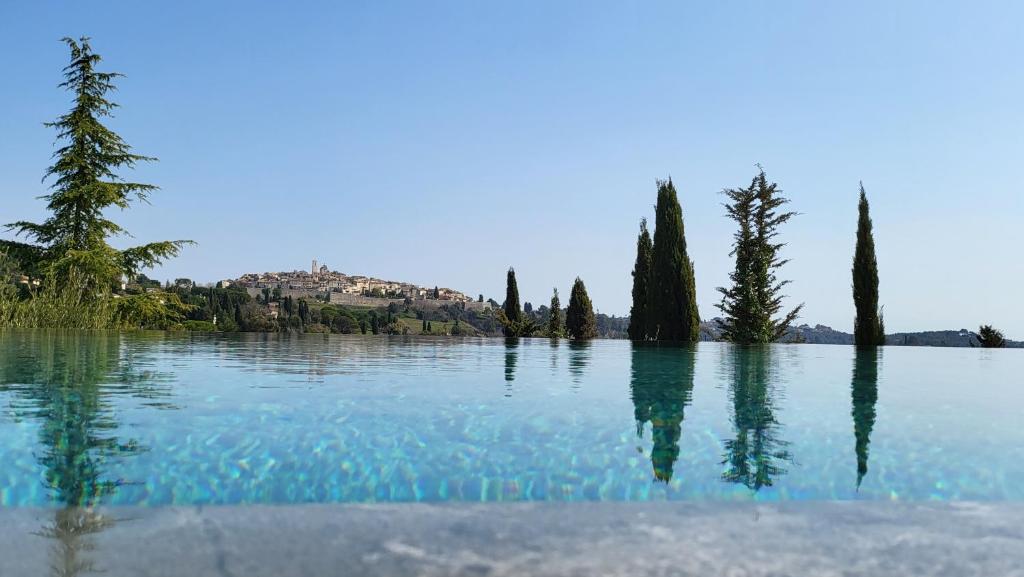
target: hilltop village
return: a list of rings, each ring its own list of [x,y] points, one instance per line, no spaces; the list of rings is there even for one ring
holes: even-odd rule
[[[429,305],[427,301],[435,301],[433,309],[442,304],[459,304],[468,309],[484,310],[491,307],[491,303],[485,302],[481,294],[475,299],[459,291],[445,287],[424,287],[411,283],[386,280],[358,275],[350,275],[335,271],[313,259],[310,271],[247,273],[234,280],[222,281],[222,286],[244,288],[251,296],[256,297],[269,291],[275,297],[284,297],[318,299],[333,304],[356,306],[386,306],[391,302],[401,302],[405,304]]]

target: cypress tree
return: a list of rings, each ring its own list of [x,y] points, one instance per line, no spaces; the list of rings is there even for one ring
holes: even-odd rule
[[[45,178],[52,178],[51,192],[43,197],[52,216],[40,224],[24,221],[7,225],[37,244],[0,242],[28,270],[41,274],[52,274],[63,280],[74,271],[85,276],[87,285],[82,289],[109,289],[124,275],[133,278],[140,268],[150,267],[178,254],[181,248],[192,241],[163,241],[121,250],[111,247],[107,242],[108,237],[128,235],[126,231],[103,215],[112,207],[127,209],[133,201],[146,201],[157,186],[123,181],[116,171],[157,159],[132,153],[129,145],[100,121],[111,116],[116,104],[106,99],[107,93],[115,89],[114,81],[120,74],[95,70],[102,58],[91,50],[88,37],[77,40],[63,38],[71,53],[71,62],[64,70],[64,82],[59,85],[75,95],[72,110],[45,126],[56,129],[61,145],[54,155],[55,161],[46,171]]]
[[[630,323],[627,331],[630,339],[636,341],[645,340],[647,336],[646,331],[648,316],[648,290],[650,279],[652,252],[652,240],[647,228],[647,219],[641,219],[640,232],[637,239],[637,255],[633,271],[632,304],[630,312]]]
[[[734,246],[730,256],[735,256],[735,267],[729,278],[733,283],[730,288],[717,288],[723,297],[718,307],[726,316],[722,335],[725,340],[743,344],[775,342],[784,335],[803,307],[802,303],[779,319],[774,316],[782,309],[782,290],[790,281],[778,281],[777,270],[788,261],[780,258],[779,253],[785,244],[776,242],[779,227],[795,216],[796,212],[779,212],[778,209],[790,201],[781,195],[776,183],[768,184],[764,171],[759,169],[749,188],[727,190],[723,191],[731,202],[724,204],[727,216],[738,223],[738,230],[734,235]]]
[[[547,330],[548,336],[552,338],[558,338],[563,336],[563,323],[561,306],[557,288],[554,288],[550,304],[550,313]]]
[[[646,333],[649,338],[662,341],[694,342],[699,339],[699,317],[696,300],[693,264],[688,257],[681,209],[674,186],[671,180],[658,182],[658,197],[656,209],[656,226],[653,238],[651,265],[651,277],[648,289],[648,319]]]
[[[596,321],[591,301],[588,295],[583,281],[577,277],[572,288],[569,305],[566,314],[566,332],[571,339],[584,340],[597,337]]]
[[[878,304],[879,299],[878,286],[878,271],[869,205],[864,188],[861,182],[858,208],[859,212],[856,246],[852,269],[853,285],[853,298],[856,310],[854,326],[854,341],[857,346],[879,346],[885,343],[884,325],[881,311]]]
[[[518,322],[522,316],[520,305],[518,289],[514,269],[510,267],[507,274],[506,299],[503,307],[506,317],[513,322]]]

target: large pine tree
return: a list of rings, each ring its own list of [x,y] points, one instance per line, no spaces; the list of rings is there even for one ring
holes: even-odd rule
[[[115,89],[114,81],[120,74],[95,70],[102,58],[91,50],[88,37],[77,40],[63,38],[71,52],[71,62],[64,70],[65,81],[59,85],[74,95],[74,105],[71,110],[46,126],[54,128],[61,143],[45,176],[52,179],[51,192],[44,197],[51,216],[41,224],[23,221],[7,225],[31,240],[35,244],[3,243],[26,270],[64,280],[72,274],[88,288],[108,289],[123,276],[133,277],[140,268],[150,267],[178,254],[187,241],[162,241],[123,250],[112,248],[107,241],[109,237],[127,235],[127,231],[105,217],[105,211],[112,207],[126,209],[135,201],[145,202],[157,186],[121,180],[118,169],[130,169],[140,162],[155,161],[150,157],[134,154],[123,139],[100,121],[110,116],[117,105],[106,98],[107,93]]]
[[[853,296],[856,312],[854,327],[854,341],[857,346],[879,346],[885,343],[884,325],[881,311],[879,307],[878,278],[878,271],[869,205],[863,185],[860,184],[859,213],[856,246],[852,269],[853,287]]]
[[[795,216],[796,212],[779,212],[780,207],[789,202],[774,183],[769,184],[762,169],[747,188],[724,190],[731,202],[724,204],[728,217],[738,223],[738,229],[734,236],[734,247],[730,255],[735,257],[735,269],[730,275],[731,287],[717,289],[724,296],[718,307],[725,315],[722,337],[726,340],[744,344],[773,342],[781,338],[799,314],[802,304],[779,318],[774,316],[782,309],[782,289],[790,282],[778,280],[776,271],[788,261],[780,258],[779,253],[785,244],[776,242],[779,227]]]
[[[563,336],[563,322],[561,306],[557,288],[554,288],[552,297],[550,303],[550,308],[547,331],[549,337],[556,338]]]
[[[652,240],[647,228],[646,219],[641,219],[640,232],[637,239],[637,255],[633,271],[632,304],[630,312],[630,321],[627,332],[630,339],[636,341],[646,340],[646,327],[648,320],[648,290],[649,286],[652,256]]]
[[[697,307],[693,264],[688,256],[681,208],[671,179],[658,182],[658,195],[652,251],[650,284],[648,288],[647,337],[661,341],[695,342],[699,339],[699,326],[700,320]]]
[[[572,288],[569,305],[566,312],[566,332],[571,339],[581,340],[591,339],[597,336],[596,321],[591,301],[582,280],[577,277]]]

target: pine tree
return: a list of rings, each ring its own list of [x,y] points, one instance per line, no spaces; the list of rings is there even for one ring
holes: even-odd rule
[[[855,252],[852,269],[853,285],[853,298],[856,310],[854,326],[854,341],[857,346],[879,346],[885,344],[884,324],[881,311],[878,304],[879,299],[878,286],[878,270],[868,201],[862,182],[860,186],[858,229]]]
[[[641,219],[640,230],[637,241],[637,255],[633,271],[632,304],[630,312],[630,323],[627,331],[630,339],[636,341],[646,340],[646,329],[648,318],[648,291],[650,280],[652,252],[652,240],[647,228],[647,219]]]
[[[591,339],[597,336],[596,322],[592,304],[582,280],[577,277],[572,288],[569,305],[566,312],[566,333],[571,339],[582,340]]]
[[[548,336],[552,338],[558,338],[564,335],[563,326],[562,312],[557,288],[554,288],[550,304],[550,310],[547,331]]]
[[[102,118],[111,116],[116,104],[106,99],[107,93],[115,89],[114,81],[120,74],[95,70],[101,58],[90,49],[89,38],[63,39],[70,49],[71,62],[64,70],[64,82],[59,86],[74,94],[74,105],[71,110],[46,126],[56,129],[58,141],[62,144],[55,154],[55,160],[44,176],[53,179],[50,193],[43,197],[51,214],[42,224],[22,221],[7,225],[37,244],[1,242],[27,271],[66,279],[73,273],[87,277],[87,291],[110,289],[124,275],[131,278],[142,268],[154,266],[178,254],[182,247],[192,241],[162,241],[118,251],[107,243],[108,237],[128,235],[126,231],[103,215],[112,207],[128,209],[134,200],[145,202],[157,186],[123,181],[117,174],[118,169],[130,169],[140,162],[149,162],[157,159],[132,153],[128,143],[100,122]]]
[[[977,336],[980,344],[983,348],[1002,348],[1006,346],[1005,338],[1002,332],[989,325],[981,325]]]
[[[729,275],[733,287],[717,289],[724,296],[718,307],[726,316],[722,336],[726,340],[743,344],[775,342],[784,335],[802,308],[802,304],[780,318],[774,317],[782,309],[782,290],[790,281],[778,281],[777,270],[788,261],[779,258],[779,251],[786,245],[775,241],[780,226],[795,216],[796,212],[778,212],[779,208],[790,201],[781,195],[776,183],[768,184],[764,171],[759,169],[749,188],[724,190],[731,202],[724,205],[729,218],[737,222],[739,228],[734,237],[734,246],[730,256],[735,256],[735,270]]]
[[[688,256],[681,207],[671,180],[658,182],[658,197],[656,209],[656,226],[653,239],[651,265],[651,278],[648,290],[648,319],[646,331],[648,338],[663,341],[692,342],[699,339],[699,316],[697,308],[693,264]]]

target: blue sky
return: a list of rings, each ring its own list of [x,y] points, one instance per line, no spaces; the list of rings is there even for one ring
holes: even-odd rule
[[[329,2],[5,2],[0,9],[0,57],[5,73],[0,107],[0,221],[44,218],[40,179],[53,151],[53,133],[41,125],[69,108],[69,96],[55,88],[68,55],[59,37],[90,35],[108,70],[126,73],[114,98],[123,106],[109,124],[140,152],[161,158],[130,177],[162,186],[151,204],[114,216],[141,241],[188,237],[201,243],[152,274],[212,281],[252,271],[305,269],[314,257],[338,270],[454,288],[503,300],[506,267],[515,265],[523,300],[543,304],[556,285],[566,299],[575,275],[583,278],[599,311],[627,314],[638,219],[652,216],[656,179],[672,176],[681,194],[690,253],[695,262],[701,316],[715,316],[716,287],[727,282],[732,224],[722,216],[720,189],[748,184],[759,162],[802,214],[783,230],[792,303],[806,302],[803,321],[852,330],[850,286],[858,180],[864,180],[872,205],[887,326],[890,331],[958,328],[993,322],[1013,337],[1024,338],[1024,313],[1019,305],[1024,237],[1019,171],[1024,153],[1023,5],[1015,2]]]

